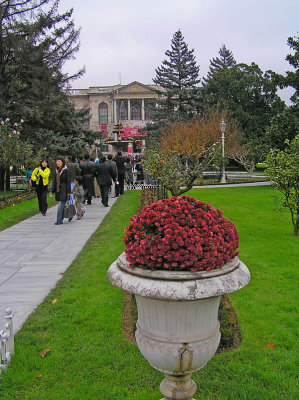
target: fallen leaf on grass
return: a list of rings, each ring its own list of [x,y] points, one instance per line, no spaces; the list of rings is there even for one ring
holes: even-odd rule
[[[52,348],[50,348],[43,350],[43,351],[40,356],[43,358],[45,358],[46,355],[50,352]]]
[[[52,304],[56,304],[57,303],[57,299],[54,299],[52,302]]]
[[[274,349],[275,348],[275,344],[271,343],[267,343],[266,345],[269,349],[270,348]]]

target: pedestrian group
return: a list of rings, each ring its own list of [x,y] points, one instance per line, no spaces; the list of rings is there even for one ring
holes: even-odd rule
[[[82,204],[90,205],[93,197],[97,197],[101,196],[101,201],[104,207],[108,207],[109,195],[114,198],[124,193],[125,180],[128,185],[133,185],[133,168],[136,168],[137,174],[136,184],[144,183],[144,176],[141,158],[136,159],[123,156],[120,150],[115,157],[108,155],[108,157],[103,156],[95,162],[91,160],[89,154],[85,154],[84,157],[79,157],[78,161],[69,155],[64,158],[57,157],[55,173],[50,191],[50,196],[55,195],[55,198],[58,203],[57,216],[55,225],[61,225],[65,216],[65,209],[70,204],[74,204],[75,206],[77,220],[80,220],[84,214]],[[46,216],[48,206],[47,201],[47,197],[50,172],[47,160],[43,159],[38,167],[34,169],[31,176],[30,185],[35,188],[38,200],[39,210],[43,216]],[[70,222],[74,216],[68,216]]]

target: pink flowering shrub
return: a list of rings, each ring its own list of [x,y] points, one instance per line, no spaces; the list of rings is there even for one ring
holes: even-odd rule
[[[186,196],[161,200],[143,208],[139,214],[131,217],[129,226],[125,230],[126,235],[124,239],[126,247],[125,254],[131,268],[138,267],[144,269],[158,270],[193,271],[212,270],[220,267],[238,254],[239,236],[233,223],[224,218],[220,210],[216,210],[208,204]]]

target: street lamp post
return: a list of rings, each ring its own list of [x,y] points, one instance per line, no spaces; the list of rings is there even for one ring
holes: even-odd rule
[[[224,133],[226,128],[226,124],[223,119],[222,122],[220,124],[220,128],[222,135],[221,137],[222,141],[222,159],[223,165],[222,174],[221,183],[226,183],[225,170],[225,159],[224,142],[225,138]]]

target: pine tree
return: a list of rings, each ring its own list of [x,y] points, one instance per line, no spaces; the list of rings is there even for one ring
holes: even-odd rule
[[[184,119],[188,118],[198,111],[200,105],[199,98],[199,89],[196,85],[201,81],[198,79],[199,67],[196,63],[195,57],[193,53],[195,49],[189,50],[180,29],[174,35],[171,44],[171,50],[166,50],[165,55],[169,58],[162,62],[162,65],[155,70],[156,76],[153,80],[156,84],[161,86],[163,90],[157,92],[162,96],[158,101],[158,106],[155,111],[154,120],[158,123],[165,123],[170,120],[180,119]]]
[[[214,74],[224,69],[230,68],[236,65],[236,62],[232,53],[229,49],[227,49],[225,45],[223,45],[218,52],[220,57],[213,58],[210,62],[209,72],[208,73],[207,78],[203,78],[203,80],[206,84],[211,78],[213,78]]]
[[[70,79],[80,76],[85,70],[81,70],[71,78],[62,73],[62,67],[66,60],[73,58],[79,47],[78,42],[79,30],[75,29],[72,19],[72,9],[60,15],[57,11],[59,0],[5,0],[0,2],[0,103],[1,111],[10,116],[17,110],[18,104],[22,104],[24,97],[28,98],[34,91],[34,87],[43,85],[39,77],[51,74],[52,78],[51,83],[61,88],[66,87]],[[34,102],[34,97],[41,91],[37,89],[30,101]]]
[[[1,115],[16,120],[25,119],[23,138],[33,144],[36,151],[45,147],[53,149],[66,148],[71,143],[77,143],[80,137],[81,148],[85,142],[83,131],[78,129],[87,111],[76,111],[73,105],[69,103],[65,93],[70,81],[84,74],[84,68],[71,76],[62,72],[62,67],[66,61],[73,58],[79,48],[79,36],[80,30],[75,28],[72,18],[73,9],[59,15],[58,10],[59,0],[2,0],[0,4],[0,105]],[[92,134],[86,133],[86,142],[90,143]]]
[[[295,93],[291,96],[291,100],[294,104],[298,106],[299,102],[299,37],[294,36],[296,37],[289,37],[287,43],[291,50],[292,50],[296,53],[292,54],[288,54],[286,58],[286,59],[289,63],[295,70],[296,71],[287,71],[287,75],[284,79],[284,86],[287,87],[289,86],[294,88],[295,89]]]

